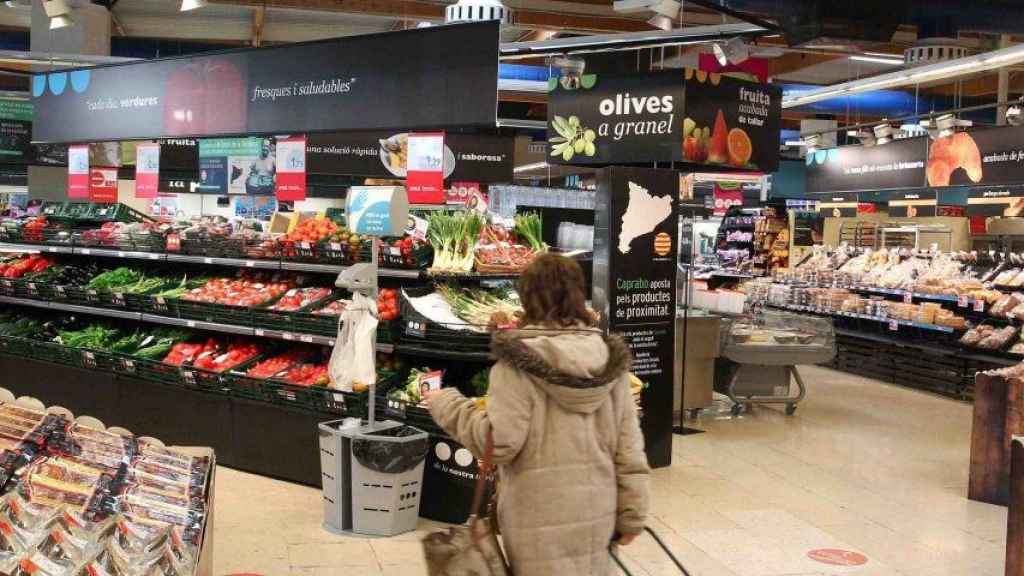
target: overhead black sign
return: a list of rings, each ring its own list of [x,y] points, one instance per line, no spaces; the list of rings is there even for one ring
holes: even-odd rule
[[[914,138],[871,147],[849,146],[816,151],[807,155],[805,176],[806,192],[817,193],[868,190],[878,190],[923,187],[925,180],[925,165],[927,138]]]
[[[389,178],[406,178],[406,132],[347,132],[311,134],[307,142],[307,173],[312,174],[333,174]],[[444,175],[447,180],[486,182],[510,182],[513,178],[513,160],[514,142],[512,138],[493,135],[448,133],[445,137]]]
[[[677,171],[611,167],[599,172],[595,214],[593,301],[609,331],[624,336],[634,355],[633,373],[649,385],[642,397],[644,417],[642,422],[648,458],[653,467],[671,464],[672,423],[672,400],[675,386],[673,356],[674,348],[678,221],[676,199],[678,195],[679,177]]]
[[[932,141],[928,151],[927,173],[928,185],[936,187],[964,185],[977,185],[982,186],[1024,183],[1024,127],[997,127],[962,132]]]
[[[665,162],[677,162],[724,167],[732,170],[773,171],[778,168],[778,143],[781,114],[781,90],[775,86],[737,80],[714,74],[674,71],[623,75],[585,74],[577,79],[559,81],[549,94],[548,117],[549,154],[554,163],[596,165]]]
[[[392,129],[429,129],[453,126],[494,126],[496,113],[499,27],[497,22],[452,25],[211,54],[35,75],[31,81],[36,114],[32,140],[47,142],[87,142],[183,136],[301,133],[324,131]]]

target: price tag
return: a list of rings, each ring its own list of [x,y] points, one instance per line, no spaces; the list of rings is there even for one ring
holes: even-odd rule
[[[405,333],[410,336],[424,338],[426,334],[426,327],[425,323],[409,320],[405,327]]]
[[[300,247],[304,250],[309,250],[311,246],[309,242],[303,241],[304,242],[300,242]]]
[[[303,342],[308,343],[312,343],[313,341],[313,336],[309,335],[301,335],[299,339]]]
[[[294,340],[294,336],[290,333],[286,332],[282,332],[281,336],[283,340],[287,340],[289,341]]]
[[[957,299],[957,303],[958,307],[963,308],[967,308],[969,305],[969,299],[968,295],[964,294],[960,294]]]
[[[194,372],[190,370],[183,370],[181,371],[181,375],[184,381],[189,384],[194,385],[196,384],[196,377]]]
[[[135,373],[135,366],[133,361],[129,359],[122,359],[121,363],[123,371],[130,373]]]
[[[336,409],[345,409],[346,405],[345,398],[343,394],[336,392],[328,392],[329,395],[330,393],[334,403]]]
[[[66,298],[66,294],[64,286],[59,285],[55,286],[54,285],[54,290],[57,297],[61,299],[65,299]]]
[[[165,301],[164,297],[160,296],[156,296],[155,299],[156,303],[162,306],[166,304]]]
[[[125,307],[126,303],[123,293],[112,293],[111,302],[114,306]]]
[[[337,251],[341,251],[341,244],[337,242],[331,242],[330,245],[331,250],[337,252]]]
[[[205,257],[202,261],[206,264],[211,264],[213,263],[213,259],[209,257]]]
[[[255,336],[260,337],[264,336],[266,334],[265,333],[264,329],[258,328],[257,327],[254,331]]]
[[[899,324],[898,320],[889,320],[888,325],[889,330],[892,331],[898,331],[899,325]]]
[[[336,343],[335,340],[328,340],[327,344],[328,344],[329,347],[334,347]]]
[[[117,257],[121,258],[125,258],[126,257],[126,253],[122,251],[118,251],[117,253]]]
[[[909,292],[904,292],[903,297],[903,299],[904,303],[911,304],[913,301],[913,293]]]
[[[82,361],[84,366],[90,368],[96,368],[96,364],[95,357],[93,353],[89,351],[82,351]]]
[[[160,259],[160,255],[155,253],[152,253],[148,255],[148,258],[151,260],[158,260]]]
[[[47,251],[51,253],[55,253],[59,250],[55,247],[49,247]]]
[[[247,260],[249,261],[245,261],[245,267],[249,267],[250,268],[255,267],[255,262],[251,260]]]
[[[190,320],[186,322],[186,326],[190,328],[195,328],[196,326],[196,322],[191,320]]]
[[[166,250],[169,251],[176,252],[180,251],[180,236],[176,233],[168,234],[166,242]]]
[[[980,298],[975,300],[973,310],[976,312],[985,312],[985,300]]]
[[[387,415],[401,419],[404,419],[406,414],[406,404],[398,400],[388,398],[385,410]]]
[[[34,282],[31,282],[27,283],[27,288],[30,293],[37,293],[37,287],[35,283]]]
[[[79,253],[85,255],[89,255],[91,254],[91,250],[87,248],[84,248],[79,250]]]

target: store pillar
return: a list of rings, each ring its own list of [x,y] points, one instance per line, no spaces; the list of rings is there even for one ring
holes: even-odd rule
[[[87,2],[72,3],[74,10],[73,15],[75,26],[54,30],[49,29],[50,20],[47,16],[42,2],[32,2],[30,48],[33,53],[103,56],[110,56],[111,18],[109,11],[104,7]],[[28,169],[28,184],[34,198],[59,201],[66,200],[67,167],[42,166],[30,165]]]
[[[648,459],[652,467],[669,466],[671,462],[673,415],[675,310],[678,223],[676,198],[680,181],[676,171],[618,167],[609,167],[599,171],[595,218],[593,306],[601,315],[603,328],[624,337],[634,357],[633,372],[648,385],[642,395],[642,425]]]

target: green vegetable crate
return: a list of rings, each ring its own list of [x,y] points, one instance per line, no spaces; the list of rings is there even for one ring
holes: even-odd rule
[[[129,357],[127,364],[122,360],[121,366],[115,370],[125,370],[125,372],[133,374],[137,377],[150,381],[177,386],[181,385],[180,367],[175,365],[165,364],[159,361],[148,360],[136,357]],[[129,368],[134,372],[128,372]]]
[[[112,371],[117,360],[115,354],[107,351],[81,348],[82,349],[72,349],[77,353],[78,367],[100,371]]]
[[[179,300],[175,298],[167,298],[160,296],[152,296],[147,298],[142,298],[142,312],[150,314],[175,318],[180,317],[178,312]]]
[[[31,355],[34,359],[68,366],[81,367],[81,358],[80,351],[76,349],[67,347],[59,343],[40,341],[34,344],[31,350]]]
[[[11,356],[24,357],[33,357],[32,350],[37,341],[25,338],[10,336],[0,336],[0,354],[6,354]]]
[[[59,302],[70,303],[70,298],[68,294],[68,288],[72,288],[71,286],[63,285],[52,285],[52,299]]]
[[[18,294],[24,293],[25,298],[41,300],[49,300],[53,299],[53,286],[48,282],[37,282],[30,278],[20,282],[21,286],[15,285],[15,293]]]
[[[230,395],[244,398],[265,401],[273,401],[267,396],[267,392],[264,388],[264,379],[252,377],[246,375],[245,370],[250,366],[246,366],[244,370],[241,366],[223,373],[223,380],[230,390]]]
[[[316,389],[320,387],[295,385],[281,380],[268,379],[263,381],[263,386],[266,398],[273,403],[312,410],[316,410],[320,404],[317,397],[323,395]]]

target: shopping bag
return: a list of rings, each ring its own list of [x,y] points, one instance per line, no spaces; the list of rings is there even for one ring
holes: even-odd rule
[[[338,334],[328,367],[332,387],[343,391],[352,392],[355,382],[368,385],[375,382],[376,332],[378,321],[378,310],[375,300],[355,291],[352,303],[340,316]]]
[[[432,533],[423,538],[422,542],[424,547],[429,576],[509,576],[513,573],[509,568],[492,523],[479,516],[488,478],[492,470],[492,462],[494,449],[492,436],[489,431],[475,489],[474,499],[468,526],[459,526]]]

